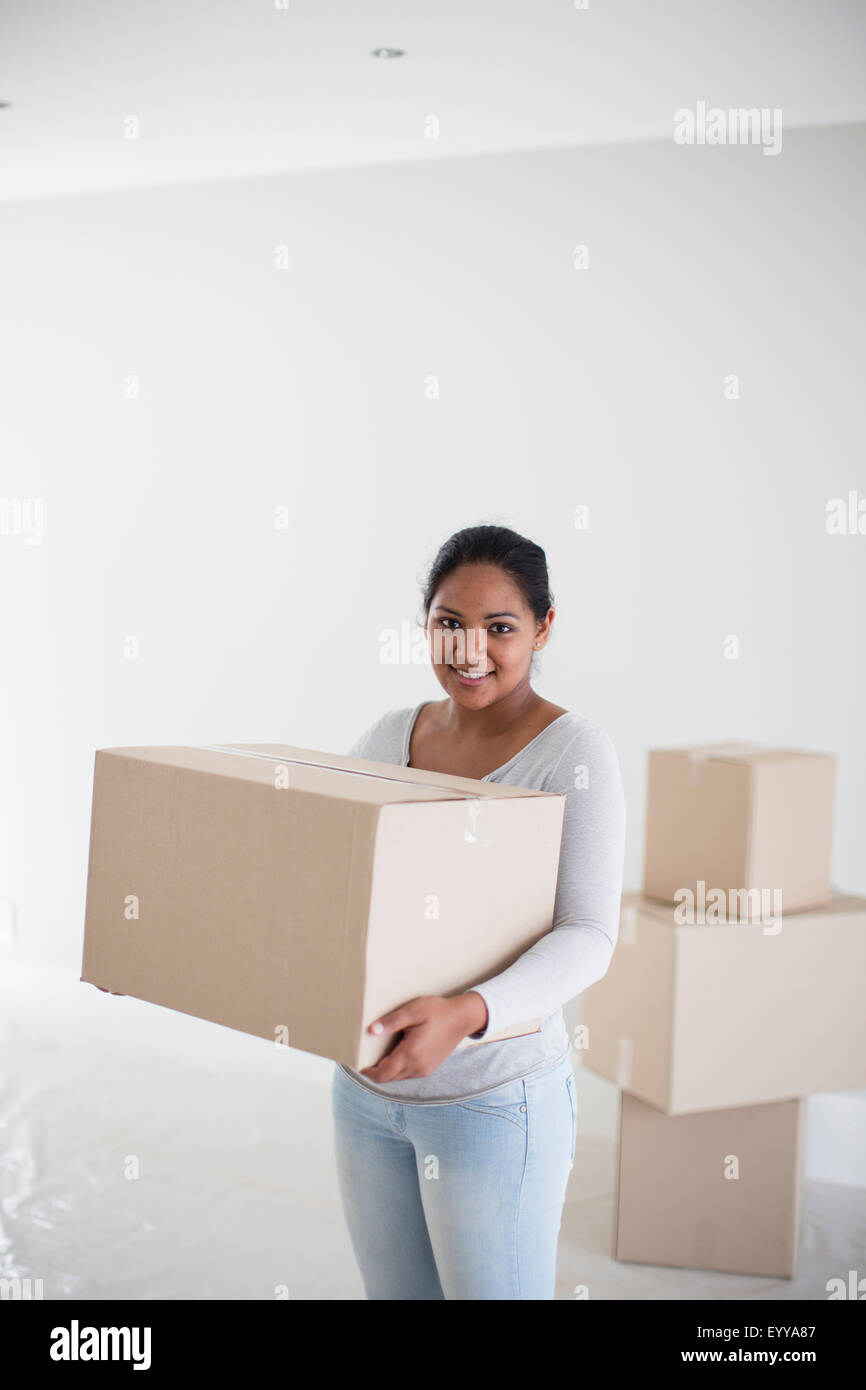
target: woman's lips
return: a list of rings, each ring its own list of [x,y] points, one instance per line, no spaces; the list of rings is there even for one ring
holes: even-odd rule
[[[483,677],[472,679],[466,677],[456,668],[452,668],[454,674],[459,683],[468,688],[478,687],[483,684],[493,675],[492,671],[486,672]]]

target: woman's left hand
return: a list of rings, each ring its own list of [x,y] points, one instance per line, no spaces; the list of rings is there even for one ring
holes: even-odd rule
[[[376,1065],[359,1070],[361,1074],[380,1084],[426,1076],[432,1073],[453,1051],[462,1038],[484,1026],[476,1017],[469,1017],[473,1006],[466,994],[448,998],[436,995],[418,997],[383,1015],[367,1029],[381,1036],[403,1030],[404,1036]],[[473,996],[477,1006],[478,996]]]

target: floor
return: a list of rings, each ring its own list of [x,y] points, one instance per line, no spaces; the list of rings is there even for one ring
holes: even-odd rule
[[[363,1291],[340,1212],[331,1142],[329,1086],[332,1063],[81,984],[77,973],[2,961],[0,976],[0,1276],[41,1279],[44,1299],[274,1299],[363,1299]],[[614,1222],[615,1144],[607,1138],[581,1134],[563,1218],[556,1298],[571,1299],[586,1285],[591,1299],[825,1299],[827,1279],[866,1268],[866,1189],[807,1181],[796,1279],[779,1280],[615,1262],[611,1255]]]

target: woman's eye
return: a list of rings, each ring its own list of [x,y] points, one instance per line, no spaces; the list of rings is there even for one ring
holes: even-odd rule
[[[510,625],[502,623],[492,624],[492,628],[487,631],[491,631],[495,628],[500,628],[507,632],[511,632],[513,630]],[[457,624],[458,620],[447,618],[442,618],[438,620],[442,624],[454,623]]]

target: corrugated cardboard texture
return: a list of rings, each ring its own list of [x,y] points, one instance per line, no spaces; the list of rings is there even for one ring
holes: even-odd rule
[[[394,1043],[365,1032],[371,1019],[421,993],[456,993],[495,973],[551,928],[565,797],[349,759],[277,745],[265,756],[203,748],[102,749],[96,755],[82,980],[358,1067],[374,1064]],[[482,1041],[464,1040],[465,1047],[533,1031],[541,1020],[530,1020]]]
[[[805,1105],[802,1099],[671,1117],[623,1091],[621,1099],[617,1209],[616,1258],[620,1260],[727,1272],[791,1278],[795,1273],[800,1224],[804,1159]]]
[[[866,899],[835,894],[829,907],[785,915],[777,934],[765,933],[760,922],[726,922],[713,925],[675,925],[675,908],[629,893],[623,897],[623,912],[630,912],[630,926],[617,945],[607,974],[583,994],[583,1023],[589,1030],[588,1046],[580,1055],[585,1065],[663,1111],[675,1115],[866,1086]],[[624,1048],[630,1060],[627,1078],[621,1073]]]
[[[749,839],[752,854],[745,886],[782,886],[783,910],[791,911],[822,906],[831,896],[830,882],[836,774],[836,759],[831,757],[800,755],[775,762],[761,761],[751,771],[751,823]]]
[[[749,746],[721,745],[716,747],[650,751],[649,759],[643,893],[670,903],[681,888],[696,891],[698,880],[703,880],[708,890],[746,888],[781,889],[784,910],[792,911],[825,903],[829,900],[836,759],[830,755]]]
[[[465,801],[413,806],[408,816],[404,805],[381,808],[369,916],[366,989],[362,1016],[371,1020],[419,993],[446,994],[460,992],[504,969],[549,929],[550,915],[539,899],[539,886],[556,879],[563,808],[556,799],[526,799],[477,802],[470,817]],[[531,843],[532,871],[508,874],[508,927],[500,933],[497,915],[503,912],[503,893],[491,883],[492,876],[522,862]],[[372,1059],[382,1043],[373,1037],[362,1042],[362,1055]]]
[[[234,759],[228,775],[108,750],[96,756],[86,923],[82,979],[274,1041],[281,1027],[303,1038],[310,1052],[328,1046],[348,1056],[354,1050],[357,1030],[356,981],[363,974],[368,884],[365,873],[375,845],[376,807],[308,794],[299,789],[292,795],[274,792],[272,772],[261,762],[241,778]],[[138,897],[138,920],[123,917],[128,895]],[[322,864],[314,873],[298,874],[298,864]],[[324,843],[330,846],[326,865],[320,862]],[[311,955],[306,972],[294,966]]]

